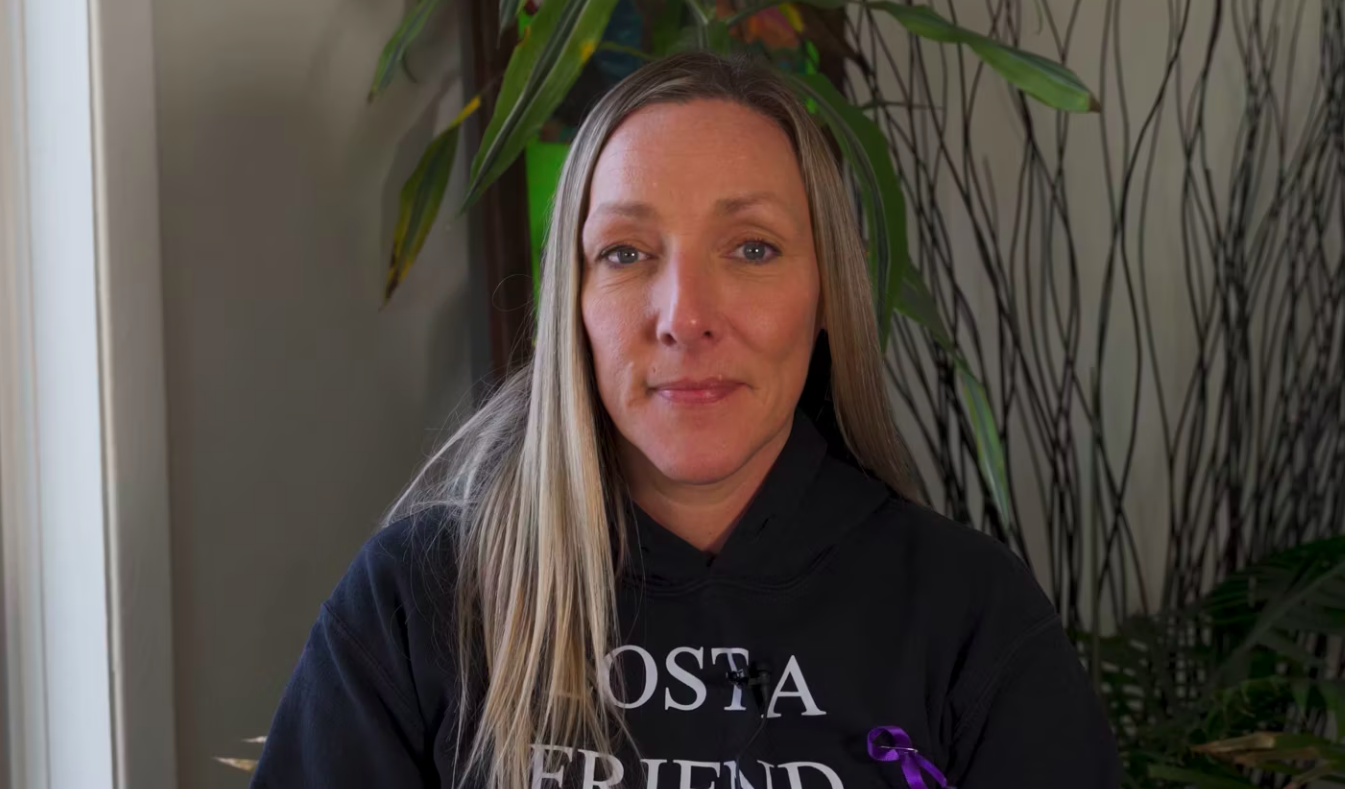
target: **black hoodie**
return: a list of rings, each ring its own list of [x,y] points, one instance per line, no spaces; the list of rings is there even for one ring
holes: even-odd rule
[[[885,787],[985,789],[1073,789],[1118,787],[1119,767],[1111,732],[1056,613],[1024,564],[994,540],[910,503],[835,454],[807,417],[796,413],[789,440],[761,489],[717,556],[710,558],[637,511],[631,557],[617,591],[621,645],[613,653],[625,685],[610,691],[622,707],[639,752],[613,757],[561,743],[535,745],[531,788],[618,786],[640,789],[822,789]],[[253,786],[272,788],[454,787],[457,684],[443,613],[453,609],[446,540],[435,540],[442,517],[431,512],[386,528],[368,543],[322,609],[272,724]]]

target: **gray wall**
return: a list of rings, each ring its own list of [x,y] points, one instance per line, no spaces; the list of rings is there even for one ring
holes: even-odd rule
[[[454,408],[465,403],[470,383],[466,225],[441,227],[401,293],[380,312],[382,279],[397,190],[430,132],[459,106],[457,32],[442,25],[412,64],[422,78],[419,88],[404,81],[372,107],[364,99],[374,62],[404,9],[397,0],[155,0],[154,13],[171,470],[173,592],[179,785],[196,789],[245,786],[247,776],[212,762],[214,755],[254,756],[257,749],[238,740],[263,733],[318,608]],[[462,160],[448,202],[462,191]]]

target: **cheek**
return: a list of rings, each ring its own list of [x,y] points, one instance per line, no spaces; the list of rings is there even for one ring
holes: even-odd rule
[[[600,392],[607,400],[607,395],[617,392],[628,383],[629,372],[637,356],[640,333],[640,321],[638,300],[597,289],[585,288],[581,302],[582,319],[593,358],[594,370]]]
[[[810,356],[818,323],[819,294],[816,283],[804,282],[798,286],[774,290],[762,289],[748,295],[736,312],[747,320],[742,332],[752,337],[752,343],[759,353],[780,363],[787,364],[802,356],[805,365]]]

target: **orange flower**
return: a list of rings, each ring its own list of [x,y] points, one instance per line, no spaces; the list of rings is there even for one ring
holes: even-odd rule
[[[768,8],[748,18],[745,22],[745,39],[749,44],[759,40],[770,49],[793,49],[799,47],[799,35],[783,12],[778,8]]]
[[[771,49],[796,49],[800,44],[799,34],[803,29],[801,18],[791,4],[785,3],[780,6],[765,9],[749,17],[734,28],[733,35],[748,44],[759,42]],[[732,0],[716,0],[716,16],[721,19],[726,19],[734,14],[738,10]]]

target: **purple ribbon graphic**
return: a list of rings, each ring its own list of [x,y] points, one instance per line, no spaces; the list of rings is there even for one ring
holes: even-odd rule
[[[883,726],[870,731],[867,739],[868,753],[874,760],[888,762],[894,761],[899,762],[904,777],[910,789],[928,789],[922,773],[927,773],[935,779],[940,787],[947,787],[947,781],[941,771],[914,748],[910,736],[900,727]]]

